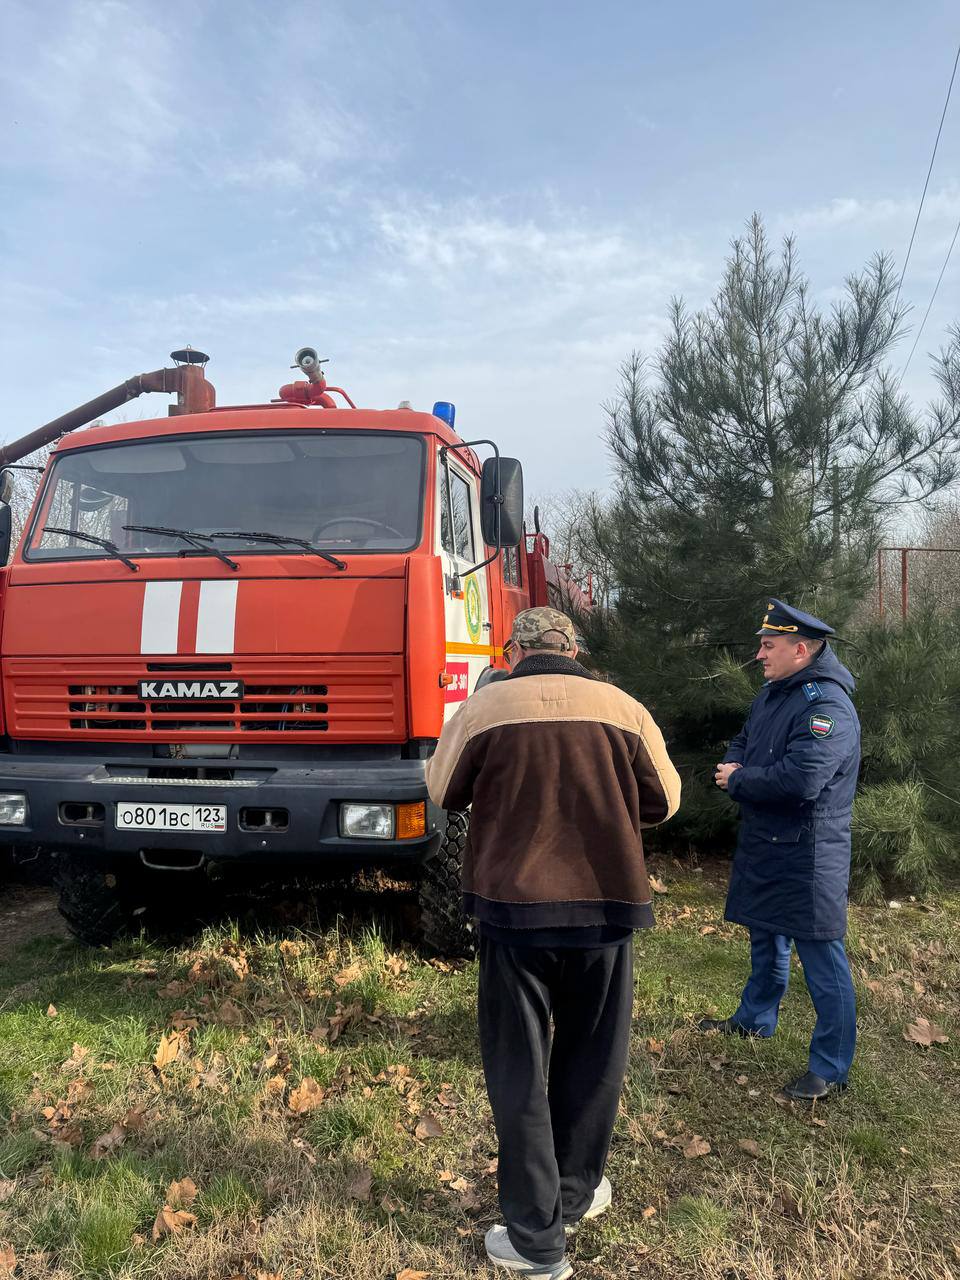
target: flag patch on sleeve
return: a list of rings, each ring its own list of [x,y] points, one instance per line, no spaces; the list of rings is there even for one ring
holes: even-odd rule
[[[824,738],[831,735],[835,726],[835,720],[825,715],[820,714],[811,716],[809,723],[810,730],[813,736],[820,738]]]

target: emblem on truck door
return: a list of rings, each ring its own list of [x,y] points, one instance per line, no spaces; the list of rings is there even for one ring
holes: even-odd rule
[[[482,625],[482,607],[480,591],[475,577],[470,576],[465,582],[464,605],[467,627],[471,639],[475,644],[480,640]]]
[[[144,680],[139,682],[139,698],[144,699],[216,701],[235,700],[242,698],[244,694],[244,686],[242,681],[234,680],[221,680],[217,681],[203,680]]]

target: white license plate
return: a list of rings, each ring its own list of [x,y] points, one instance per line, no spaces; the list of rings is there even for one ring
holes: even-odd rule
[[[116,816],[116,827],[122,830],[132,830],[210,832],[226,832],[226,806],[203,804],[129,803],[117,803]]]

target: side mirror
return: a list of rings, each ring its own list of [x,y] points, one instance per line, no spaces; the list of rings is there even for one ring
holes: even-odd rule
[[[523,481],[521,464],[517,459],[505,457],[486,459],[483,465],[480,490],[481,502],[481,523],[484,542],[488,546],[497,548],[517,546],[521,541],[523,530]]]
[[[0,472],[0,503],[9,504],[13,496],[15,488],[15,481],[13,473],[10,470],[4,469]]]
[[[4,502],[0,507],[0,566],[7,564],[11,548],[13,520],[11,507]]]

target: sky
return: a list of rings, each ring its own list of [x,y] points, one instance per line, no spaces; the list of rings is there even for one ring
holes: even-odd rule
[[[815,0],[793,7],[762,0],[570,3],[565,0],[420,0],[139,2],[135,0],[5,0],[0,10],[0,248],[1,438],[13,439],[134,374],[167,365],[169,351],[188,343],[207,352],[220,403],[262,402],[275,396],[300,345],[329,356],[328,377],[368,408],[453,400],[464,436],[490,436],[523,462],[528,494],[609,484],[602,404],[615,392],[619,364],[634,349],[655,353],[674,295],[702,307],[717,287],[730,241],[757,210],[776,238],[792,232],[817,302],[829,307],[848,276],[882,249],[903,263],[960,35],[957,0]],[[903,290],[920,322],[960,215],[960,84],[956,86]],[[903,386],[921,403],[935,394],[926,357],[960,316],[960,250],[956,251]],[[165,415],[165,401],[151,396],[120,411],[127,418]]]

